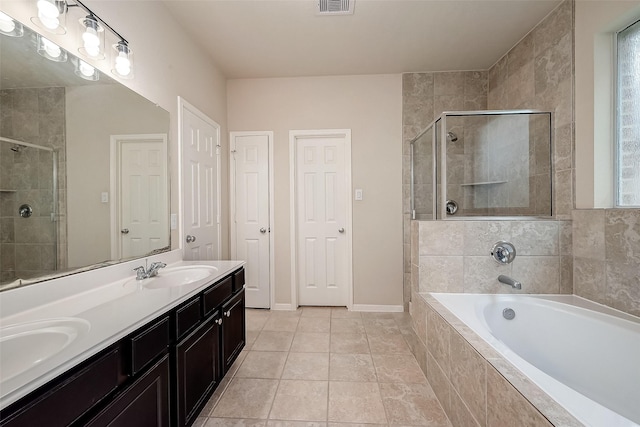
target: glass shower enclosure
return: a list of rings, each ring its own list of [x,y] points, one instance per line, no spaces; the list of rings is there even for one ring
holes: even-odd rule
[[[45,275],[58,269],[58,237],[57,214],[58,200],[57,177],[57,153],[54,149],[12,139],[0,137],[0,285],[8,284],[16,280]]]
[[[533,110],[488,110],[478,111],[444,112],[411,142],[411,210],[413,219],[423,220],[489,216],[548,217],[552,215],[552,146],[551,141],[552,113]]]

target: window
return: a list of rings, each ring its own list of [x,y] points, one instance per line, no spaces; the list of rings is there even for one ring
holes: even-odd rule
[[[617,191],[616,206],[621,207],[640,207],[640,20],[617,33],[617,81],[616,112],[616,187]]]

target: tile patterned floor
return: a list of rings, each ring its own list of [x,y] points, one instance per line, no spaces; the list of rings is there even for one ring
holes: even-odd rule
[[[403,337],[411,328],[408,313],[368,313],[350,312],[343,308],[305,307],[293,312],[246,309],[247,343],[246,347],[195,423],[196,427],[230,426],[301,427],[338,427],[342,424],[377,426],[381,425],[450,427],[451,425]]]

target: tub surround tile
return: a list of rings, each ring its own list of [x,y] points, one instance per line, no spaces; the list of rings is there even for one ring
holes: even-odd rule
[[[559,225],[557,221],[517,221],[513,223],[511,233],[511,241],[515,246],[518,255],[538,255],[545,256],[558,255],[559,251]]]
[[[503,240],[507,241],[511,240],[512,221],[464,221],[464,255],[485,256],[489,255],[494,244],[498,241]]]
[[[453,425],[457,427],[478,427],[486,425],[485,419],[481,425],[473,416],[465,403],[455,390],[452,389],[451,398],[450,412],[448,412],[449,417]]]
[[[430,352],[426,351],[426,370],[425,374],[436,396],[447,414],[451,414],[451,403],[450,399],[452,388],[451,384],[449,380]]]
[[[539,412],[501,375],[493,367],[487,370],[487,406],[493,409],[487,412],[487,427],[500,426],[515,426],[550,427],[553,425]]]
[[[463,292],[463,266],[464,258],[461,256],[421,256],[419,268],[419,292]]]
[[[486,377],[486,362],[458,333],[454,332],[451,335],[451,382],[457,392],[468,407],[476,420],[480,420],[482,426],[487,414],[486,390],[487,386]]]
[[[640,278],[638,265],[632,265],[624,263],[612,262],[607,261],[606,264],[606,283],[605,298],[606,304],[612,307],[640,317]]]
[[[577,258],[605,261],[605,232],[604,228],[605,222],[605,210],[574,210],[572,214],[573,220],[573,255]]]
[[[585,258],[575,257],[573,263],[574,290],[575,294],[603,304],[607,303],[605,294],[606,288],[606,262],[593,260]]]
[[[640,265],[640,209],[610,209],[605,211],[604,226],[606,257],[607,261],[625,263],[631,265]]]
[[[463,255],[464,222],[455,221],[421,221],[419,228],[419,240],[420,244],[419,253],[421,256],[426,255],[437,255],[444,256]]]
[[[560,258],[556,256],[538,256],[534,257],[520,256],[513,263],[511,277],[522,283],[522,291],[513,290],[518,293],[551,294],[555,294],[559,293],[560,276]]]
[[[450,349],[449,345],[450,341],[450,327],[445,320],[440,317],[434,310],[429,307],[427,309],[427,349],[433,356],[435,360],[441,368],[447,378],[450,378]]]
[[[470,256],[465,258],[464,267],[464,292],[471,293],[507,293],[512,289],[503,284],[499,283],[497,279],[499,275],[512,275],[512,264],[504,265],[496,263],[493,259],[488,256],[481,257]]]
[[[562,256],[560,259],[560,287],[559,294],[573,294],[574,290],[573,269],[573,260],[574,260],[572,256]]]

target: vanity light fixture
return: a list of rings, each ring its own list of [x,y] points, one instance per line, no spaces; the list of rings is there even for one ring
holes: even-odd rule
[[[24,33],[22,24],[14,20],[9,16],[2,12],[0,12],[0,34],[13,37],[22,37]]]
[[[37,0],[37,16],[31,18],[31,21],[39,27],[49,32],[56,34],[66,34],[66,17],[68,9],[68,6],[65,0]]]
[[[94,67],[86,62],[78,58],[78,59],[74,61],[75,67],[74,71],[76,75],[86,80],[95,81],[99,80],[99,71]]]
[[[58,34],[66,34],[66,17],[70,9],[77,8],[82,10],[84,16],[78,20],[80,27],[78,45],[78,51],[83,55],[94,60],[101,60],[106,58],[105,46],[107,30],[119,40],[113,47],[112,58],[112,73],[123,79],[133,78],[133,60],[132,53],[127,41],[109,25],[79,0],[36,0],[37,10],[37,16],[31,18],[32,22],[45,30]],[[76,74],[90,80],[98,80],[98,72],[94,69],[94,74],[89,73],[91,65],[83,61],[76,64]],[[4,29],[12,28],[11,22],[4,20],[0,15],[0,33],[4,33]],[[66,52],[62,51],[64,55],[66,61]],[[38,52],[42,54],[39,47]],[[52,59],[49,54],[47,58]]]
[[[80,26],[80,33],[81,35],[79,52],[88,57],[95,59],[105,59],[104,48],[104,42],[105,34],[103,26],[98,21],[95,15],[90,14],[79,20]]]
[[[37,52],[42,56],[52,61],[57,62],[67,62],[67,53],[60,47],[46,38],[40,35],[37,35]]]
[[[126,41],[121,41],[116,44],[112,46],[116,52],[114,58],[112,72],[119,77],[125,79],[129,79],[133,78],[132,66],[133,60],[133,54]]]

